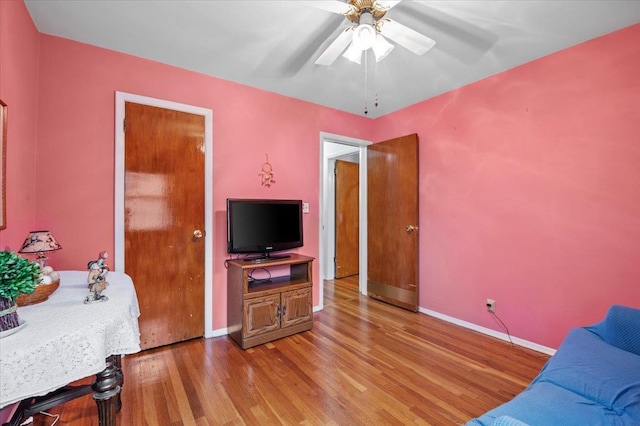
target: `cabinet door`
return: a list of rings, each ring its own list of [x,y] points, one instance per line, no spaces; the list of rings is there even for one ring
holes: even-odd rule
[[[280,329],[280,294],[275,294],[262,297],[248,299],[244,301],[244,316],[243,338],[252,337],[275,330]]]
[[[311,287],[302,289],[282,292],[282,319],[281,323],[283,328],[305,322],[312,321],[312,296]]]

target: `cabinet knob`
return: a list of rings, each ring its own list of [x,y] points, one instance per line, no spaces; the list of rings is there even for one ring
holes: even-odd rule
[[[418,226],[411,225],[407,225],[406,228],[407,233],[412,233],[410,232],[416,231],[418,230]]]
[[[203,237],[204,235],[203,231],[199,230],[195,230],[193,233],[193,237],[196,239],[199,239]]]

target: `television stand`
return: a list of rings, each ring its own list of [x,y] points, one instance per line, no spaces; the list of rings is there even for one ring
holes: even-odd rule
[[[241,348],[245,349],[311,329],[313,320],[312,269],[313,258],[296,254],[290,254],[285,258],[276,258],[272,256],[260,263],[244,260],[228,260],[227,279],[227,326],[229,335]],[[271,269],[281,274],[288,267],[288,275],[272,277],[269,281],[249,281],[253,270],[262,268]]]

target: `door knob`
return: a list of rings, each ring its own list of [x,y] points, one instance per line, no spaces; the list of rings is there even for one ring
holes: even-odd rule
[[[193,237],[196,239],[199,239],[203,237],[204,235],[203,231],[199,230],[195,230],[193,233]]]
[[[413,232],[414,230],[416,231],[418,230],[418,226],[411,225],[407,225],[406,227],[406,231],[409,233]]]

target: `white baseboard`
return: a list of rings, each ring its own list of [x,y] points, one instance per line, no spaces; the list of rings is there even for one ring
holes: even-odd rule
[[[210,338],[223,336],[228,334],[228,328],[220,328],[222,329],[212,330],[211,331],[211,332],[206,333],[204,337],[206,338]]]
[[[465,321],[434,311],[423,308],[419,308],[419,312],[466,328],[506,341],[509,341],[509,335]],[[511,340],[514,344],[549,355],[554,355],[557,349],[555,349],[512,336],[511,335]]]
[[[424,308],[419,308],[419,312],[481,333],[487,335],[506,341],[509,341],[509,336],[505,333],[500,332],[484,327]],[[554,355],[557,349],[555,349],[512,336],[511,335],[511,340],[514,344],[549,355]],[[228,328],[220,328],[222,329],[212,330],[207,332],[204,337],[207,338],[218,337],[223,336],[228,334]],[[322,306],[317,306],[313,308],[313,313],[322,310]]]

